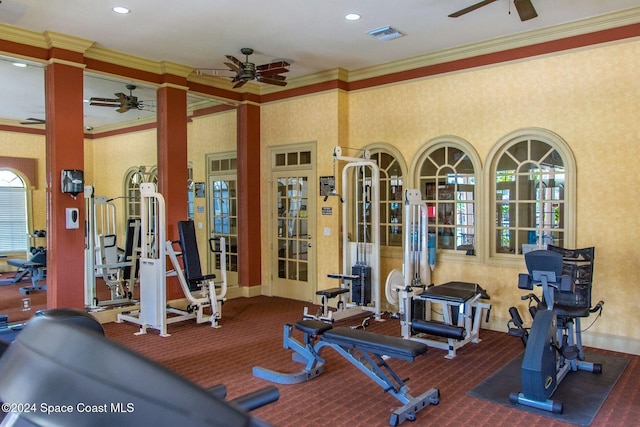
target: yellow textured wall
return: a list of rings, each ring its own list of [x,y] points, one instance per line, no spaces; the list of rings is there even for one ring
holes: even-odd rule
[[[270,194],[271,167],[269,155],[269,147],[282,145],[312,142],[316,142],[316,156],[318,160],[316,172],[317,176],[333,175],[333,149],[346,135],[339,123],[345,123],[338,106],[345,103],[343,94],[336,92],[328,92],[266,105],[261,108],[261,158],[262,194]],[[326,279],[328,273],[336,273],[340,259],[339,245],[340,241],[339,232],[340,208],[338,198],[332,197],[325,203],[318,197],[316,212],[317,221],[312,244],[316,246],[318,258],[317,266],[318,290],[338,286],[335,282]],[[268,197],[261,200],[262,222],[262,246],[263,284],[269,284],[269,275],[272,274],[270,262],[273,256],[268,245],[269,241],[267,233],[271,233]],[[319,215],[322,206],[332,207],[333,215]],[[323,229],[328,227],[331,231],[330,236],[323,236]],[[317,194],[308,196],[317,197]]]
[[[637,292],[637,269],[640,263],[637,247],[639,222],[637,213],[640,203],[631,192],[640,185],[637,167],[640,107],[640,87],[636,72],[640,65],[640,42],[634,41],[464,72],[350,94],[349,140],[352,146],[362,146],[377,141],[389,142],[400,150],[408,165],[428,140],[443,135],[454,135],[465,139],[475,147],[484,165],[490,150],[504,135],[521,128],[538,127],[554,131],[569,144],[577,163],[577,247],[596,246],[595,276],[593,298],[606,300],[605,313],[590,331],[597,335],[623,336],[639,342],[640,330],[635,326],[640,320],[640,315],[633,301]],[[508,307],[519,303],[520,292],[515,285],[518,270],[489,264],[472,264],[439,262],[432,277],[435,283],[457,280],[476,281],[490,291],[494,318],[506,320]]]
[[[193,119],[188,128],[188,159],[191,163],[193,168],[193,182],[205,182],[206,188],[209,189],[206,179],[207,166],[206,161],[206,154],[235,151],[237,144],[237,115],[235,110],[225,112]],[[207,257],[209,251],[201,248],[208,248],[208,233],[207,220],[208,211],[206,203],[208,199],[204,198],[195,198],[194,203],[194,221],[196,225],[196,232],[203,271],[207,271],[208,262]],[[198,207],[203,208],[203,212],[198,213]],[[198,225],[202,223],[202,229]]]
[[[32,198],[32,225],[34,230],[41,230],[46,229],[46,165],[45,161],[46,151],[45,136],[4,131],[0,131],[0,156],[30,158],[37,159],[37,183],[30,183],[32,190],[31,194]]]
[[[90,145],[94,156],[89,159],[85,158],[85,167],[90,164],[92,170],[91,181],[86,180],[86,185],[94,185],[94,195],[110,198],[124,197],[123,180],[126,172],[132,167],[157,165],[157,138],[155,129],[151,129],[124,134],[90,140],[85,143]],[[117,228],[119,235],[118,239],[124,239],[124,233],[125,199],[116,199],[112,202],[116,205],[117,217]]]

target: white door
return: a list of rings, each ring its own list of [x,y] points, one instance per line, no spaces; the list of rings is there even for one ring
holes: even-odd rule
[[[288,148],[283,157],[276,155],[271,158],[283,160],[282,164],[276,159],[272,169],[272,188],[271,192],[272,210],[272,222],[270,231],[272,252],[271,267],[272,275],[272,295],[306,301],[313,301],[316,288],[316,278],[314,232],[316,228],[315,222],[315,202],[317,197],[311,156],[313,151],[306,145],[301,148]]]

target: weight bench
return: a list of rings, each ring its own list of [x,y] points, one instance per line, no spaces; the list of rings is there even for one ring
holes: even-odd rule
[[[411,333],[404,337],[420,341],[433,347],[448,350],[446,358],[453,359],[456,355],[456,350],[469,342],[478,343],[482,312],[486,309],[488,318],[491,309],[491,305],[479,300],[490,298],[484,289],[475,283],[453,281],[440,285],[426,288],[424,292],[420,294],[419,298],[428,303],[436,303],[442,306],[442,321],[413,318],[411,324]]]
[[[305,363],[305,367],[302,371],[294,373],[282,373],[259,367],[253,367],[253,376],[281,384],[294,384],[309,380],[318,376],[324,371],[325,361],[320,354],[325,347],[331,347],[404,405],[394,410],[390,418],[390,425],[395,426],[407,420],[415,420],[417,412],[429,405],[439,403],[439,390],[435,387],[416,397],[411,396],[405,380],[401,379],[387,363],[386,358],[395,358],[411,362],[417,357],[426,354],[428,346],[422,343],[346,327],[333,328],[331,324],[317,320],[301,320],[294,327],[304,333],[304,342],[300,342],[292,337],[293,325],[287,324],[284,328],[284,348],[294,350],[292,357],[295,362]]]
[[[18,268],[13,278],[0,281],[0,285],[7,285],[19,283],[29,277],[31,278],[32,286],[21,287],[20,292],[27,296],[30,292],[42,290],[46,290],[46,285],[40,285],[39,282],[45,280],[46,276],[46,249],[42,248],[36,249],[32,248],[32,255],[28,260],[18,259],[7,259],[6,264]]]
[[[312,320],[318,320],[332,323],[334,320],[333,315],[333,311],[329,309],[328,300],[350,291],[349,288],[337,287],[317,291],[315,294],[321,296],[321,310],[315,315],[308,314],[308,308],[304,307],[303,319]],[[340,309],[344,303],[343,301],[338,301],[338,309]]]

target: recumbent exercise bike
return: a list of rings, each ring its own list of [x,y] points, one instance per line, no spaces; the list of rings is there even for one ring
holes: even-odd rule
[[[595,373],[601,373],[602,365],[585,361],[581,338],[580,318],[596,312],[601,315],[603,300],[591,308],[591,288],[593,269],[594,247],[571,250],[548,245],[548,249],[529,252],[524,257],[529,274],[519,274],[518,288],[532,290],[534,285],[542,286],[542,298],[531,293],[521,298],[529,301],[529,311],[534,320],[530,329],[524,327],[524,323],[516,307],[511,307],[509,311],[511,318],[508,324],[510,335],[519,337],[526,347],[521,369],[521,392],[512,392],[509,397],[512,402],[556,413],[562,413],[562,402],[550,399],[560,383],[570,371],[580,370]]]

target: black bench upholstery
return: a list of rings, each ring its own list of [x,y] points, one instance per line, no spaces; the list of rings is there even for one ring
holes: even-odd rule
[[[375,354],[388,356],[409,361],[413,361],[417,356],[425,354],[429,348],[426,344],[397,337],[388,336],[356,329],[340,327],[326,331],[323,335],[323,340],[330,343],[339,345],[348,348],[354,348]]]
[[[432,286],[426,289],[421,295],[422,298],[426,298],[439,299],[459,303],[463,303],[472,299],[480,292],[486,294],[482,288],[477,284],[473,283],[452,281],[436,286]],[[482,298],[489,299],[488,295],[483,295]]]

